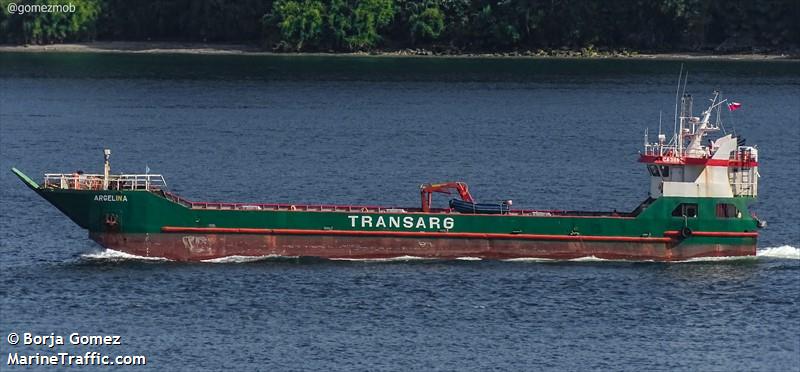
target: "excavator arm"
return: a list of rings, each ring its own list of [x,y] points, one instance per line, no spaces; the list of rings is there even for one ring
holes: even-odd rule
[[[420,185],[420,189],[422,206],[422,212],[429,212],[431,207],[433,193],[438,193],[451,194],[453,189],[458,193],[461,200],[472,203],[475,202],[473,198],[469,192],[467,184],[463,182],[445,182],[447,183],[425,184]]]

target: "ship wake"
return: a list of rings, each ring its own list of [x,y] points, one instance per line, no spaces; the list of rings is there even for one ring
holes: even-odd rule
[[[83,254],[80,256],[85,259],[99,261],[110,261],[114,262],[119,261],[160,261],[164,262],[173,260],[161,257],[148,257],[135,255],[110,249],[104,249],[106,250]]]
[[[783,245],[774,247],[766,247],[757,250],[756,256],[714,257],[701,257],[680,261],[675,261],[671,263],[710,262],[765,259],[779,259],[800,260],[800,248],[789,245]],[[81,258],[97,261],[136,261],[165,262],[173,260],[161,257],[144,257],[110,249],[83,254]],[[260,256],[228,256],[200,261],[206,263],[214,263],[229,264],[288,259],[296,259],[297,257],[282,256],[272,254]],[[566,260],[561,260],[542,258],[517,258],[500,260],[507,262],[630,262],[643,262],[641,261],[619,260],[604,259],[593,256],[588,256]],[[403,262],[437,260],[442,259],[414,256],[401,256],[392,258],[333,258],[329,260],[336,261],[379,262]],[[463,261],[481,261],[480,257],[459,257],[454,260]]]
[[[757,250],[757,256],[760,257],[778,258],[800,260],[800,248],[795,247],[788,245],[782,245],[784,246],[773,247],[769,247]]]
[[[202,262],[207,263],[219,263],[223,264],[248,263],[255,262],[272,260],[291,259],[295,259],[298,257],[283,256],[271,254],[270,255],[254,256],[244,256],[236,255],[217,258],[214,259],[202,260]]]
[[[770,259],[781,259],[800,260],[800,249],[789,245],[782,245],[784,246],[762,248],[757,250],[756,256],[734,256],[712,257],[699,257],[690,259],[683,261],[677,261],[674,263],[697,262],[709,262],[730,261],[747,260]]]
[[[788,245],[774,247],[767,247],[758,249],[755,256],[733,256],[711,257],[700,257],[677,261],[667,261],[667,263],[684,263],[707,262],[719,262],[745,260],[772,259],[785,259],[800,260],[800,248]],[[637,260],[615,259],[609,259],[599,258],[594,255],[570,259],[523,258],[504,259],[505,262],[538,262],[542,263],[553,262],[646,262],[657,262],[653,260]]]

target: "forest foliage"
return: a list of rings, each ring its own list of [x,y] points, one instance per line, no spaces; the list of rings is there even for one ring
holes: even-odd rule
[[[598,48],[658,51],[696,50],[737,51],[783,51],[796,49],[800,41],[800,2],[796,0],[726,0],[492,0],[202,0],[0,0],[0,43],[39,44],[100,40],[256,43],[273,50],[338,52],[427,48],[439,51],[464,52],[496,52],[521,50]],[[8,8],[9,3],[24,4],[75,4],[75,12],[10,14]]]

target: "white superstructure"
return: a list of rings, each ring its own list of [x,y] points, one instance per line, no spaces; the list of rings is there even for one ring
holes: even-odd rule
[[[758,152],[756,147],[744,145],[743,140],[730,134],[724,135],[714,140],[708,139],[709,134],[721,131],[720,119],[721,109],[728,100],[719,100],[719,92],[714,92],[710,105],[698,118],[692,115],[692,95],[685,94],[681,99],[681,107],[677,130],[668,144],[664,134],[659,133],[658,142],[650,143],[645,133],[644,151],[641,155],[640,162],[647,163],[651,177],[650,196],[656,198],[663,196],[698,197],[712,197],[757,196],[758,162]],[[711,121],[713,115],[717,120]]]

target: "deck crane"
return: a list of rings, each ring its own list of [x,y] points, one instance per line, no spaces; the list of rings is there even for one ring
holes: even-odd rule
[[[463,182],[445,182],[447,183],[425,184],[420,185],[420,190],[422,205],[422,212],[430,212],[432,200],[432,194],[435,192],[447,194],[451,194],[453,189],[457,192],[462,200],[471,203],[475,203],[474,199],[469,192],[467,184]]]

